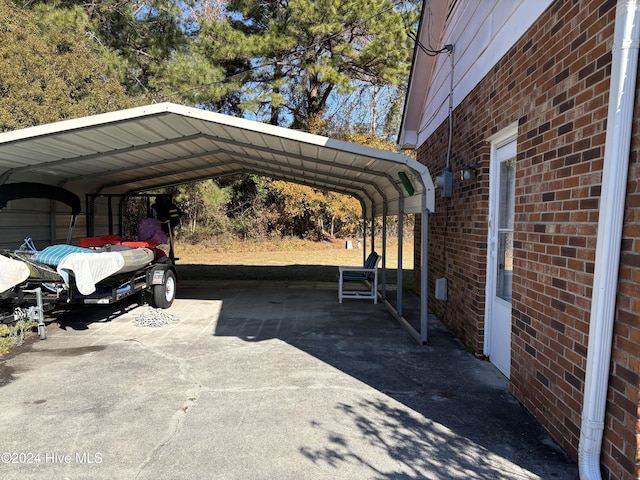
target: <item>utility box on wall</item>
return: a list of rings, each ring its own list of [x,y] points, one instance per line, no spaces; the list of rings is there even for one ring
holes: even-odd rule
[[[445,198],[449,198],[452,194],[453,182],[453,175],[451,170],[447,167],[441,176],[436,177],[436,186],[441,189],[441,196]]]
[[[436,299],[439,300],[446,301],[447,299],[447,279],[445,278],[438,278],[437,280],[436,278],[435,295]]]

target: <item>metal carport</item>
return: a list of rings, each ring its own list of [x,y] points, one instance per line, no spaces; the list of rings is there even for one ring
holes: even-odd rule
[[[67,188],[79,194],[125,194],[239,173],[253,173],[317,188],[351,195],[361,202],[365,222],[382,215],[384,228],[382,255],[386,254],[386,219],[387,215],[422,214],[421,275],[421,329],[417,333],[402,316],[402,221],[399,222],[397,308],[386,302],[395,315],[422,344],[427,341],[427,239],[428,213],[434,209],[435,191],[431,176],[425,166],[404,155],[171,103],[161,103],[43,125],[0,134],[0,183],[38,180]]]

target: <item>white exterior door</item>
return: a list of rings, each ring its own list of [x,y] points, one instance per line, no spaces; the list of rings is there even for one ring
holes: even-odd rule
[[[510,377],[512,310],[513,244],[515,197],[516,149],[515,132],[510,131],[493,143],[490,168],[490,213],[488,243],[487,276],[485,323],[485,352],[491,361],[506,377]]]

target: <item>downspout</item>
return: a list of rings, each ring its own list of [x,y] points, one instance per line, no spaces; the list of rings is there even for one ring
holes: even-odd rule
[[[600,459],[603,437],[616,301],[624,213],[629,162],[640,32],[637,0],[617,0],[609,99],[598,229],[589,333],[581,432],[578,453],[580,480],[601,480]]]

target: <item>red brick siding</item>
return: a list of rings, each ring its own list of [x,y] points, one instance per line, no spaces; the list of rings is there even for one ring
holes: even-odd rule
[[[604,151],[615,5],[614,1],[556,1],[454,111],[451,165],[454,175],[453,197],[446,199],[437,194],[436,211],[429,217],[429,307],[469,345],[482,352],[484,337],[484,316],[490,149],[485,139],[514,122],[518,122],[511,382],[513,393],[575,460],[580,430],[602,170]],[[638,159],[640,148],[640,121],[634,125],[634,140],[629,185],[607,419],[602,459],[605,478],[633,479],[638,475],[638,375],[640,371],[640,239],[640,192]],[[418,150],[418,159],[428,166],[433,177],[442,174],[446,160],[448,126],[446,121]],[[457,177],[463,163],[479,163],[479,177],[463,183]],[[442,276],[449,280],[448,302],[434,299],[435,280]],[[415,264],[415,283],[419,284],[419,263]],[[415,235],[419,239],[421,223],[417,220]]]
[[[438,213],[429,217],[429,255],[431,267],[429,273],[429,292],[434,292],[436,278],[444,277],[448,279],[448,292],[449,298],[448,302],[431,301],[431,309],[468,343],[478,350],[482,350],[483,341],[481,320],[484,309],[483,289],[486,282],[486,269],[485,258],[487,234],[484,228],[488,211],[488,179],[484,167],[477,179],[462,185],[454,178],[454,193],[451,199],[436,201]],[[445,152],[436,156],[440,174],[444,166],[447,146],[447,128],[445,124],[431,139],[432,151]],[[465,157],[460,154],[453,158],[451,164],[454,172],[459,172]],[[477,158],[474,146],[468,146],[474,140],[466,138],[464,151],[469,153],[469,160]],[[449,232],[449,237],[433,241],[435,237],[430,232]],[[418,266],[420,259],[420,253],[418,247],[415,258]],[[489,151],[482,140],[481,147],[485,149],[487,160]],[[420,218],[417,218],[415,228],[420,231]],[[485,194],[478,194],[482,188]],[[430,167],[432,175],[435,171]]]
[[[604,463],[612,478],[640,478],[640,181],[640,77],[636,89],[636,104],[633,129],[632,150],[628,175],[625,221],[623,231],[621,262],[619,276],[616,318],[614,329],[614,339],[608,396],[608,405],[603,443]],[[635,471],[635,477],[628,477],[628,471]],[[619,436],[619,432],[628,432]]]

